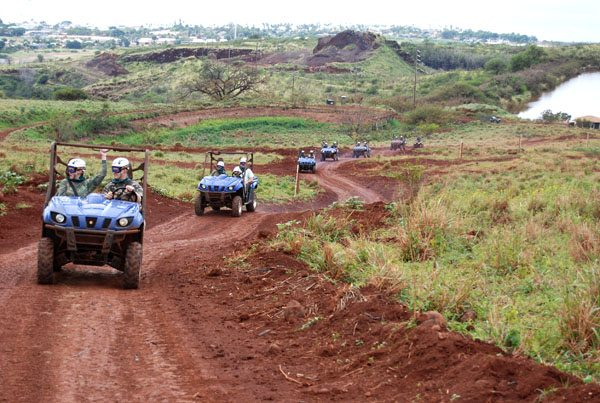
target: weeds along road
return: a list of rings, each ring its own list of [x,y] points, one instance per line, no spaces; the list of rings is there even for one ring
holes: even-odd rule
[[[198,266],[218,267],[224,255],[247,248],[263,226],[289,220],[290,213],[269,213],[269,208],[231,218],[228,211],[210,212],[202,217],[195,217],[191,204],[188,211],[173,211],[174,218],[146,231],[141,286],[140,290],[126,291],[119,288],[120,276],[110,269],[80,266],[58,273],[55,286],[36,285],[37,244],[30,244],[0,257],[0,401],[198,401],[256,401],[271,396],[278,400],[302,399],[298,387],[281,376],[258,383],[255,375],[262,369],[254,367],[250,359],[245,366],[234,366],[231,362],[206,359],[219,354],[219,349],[227,349],[230,354],[244,355],[239,348],[252,349],[255,338],[231,325],[223,311],[224,301],[216,300],[209,295],[195,299],[188,298],[183,287],[206,287],[204,276],[198,273]],[[319,163],[317,180],[340,199],[358,195],[369,203],[380,199],[376,194],[334,173],[334,167],[340,163]],[[198,321],[190,312],[201,313],[202,320]],[[237,293],[233,287],[228,293]]]

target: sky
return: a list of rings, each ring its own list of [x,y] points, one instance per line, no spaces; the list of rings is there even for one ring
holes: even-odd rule
[[[3,0],[0,16],[3,22],[43,21],[52,24],[67,20],[79,25],[86,25],[102,28],[110,26],[152,26],[169,25],[180,21],[185,24],[211,26],[233,23],[259,26],[264,23],[289,23],[293,24],[316,23],[340,25],[411,25],[422,29],[455,27],[464,29],[483,30],[499,33],[516,33],[535,36],[540,40],[600,43],[600,0],[505,0],[496,2],[465,0],[419,0],[408,2],[400,0],[308,0],[296,1],[274,0],[226,0],[222,1],[192,0],[144,1],[134,0],[105,0],[93,2],[78,0]]]

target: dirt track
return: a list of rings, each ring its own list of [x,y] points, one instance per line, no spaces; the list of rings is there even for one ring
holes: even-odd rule
[[[191,206],[151,196],[144,250],[143,272],[140,290],[126,291],[119,289],[119,274],[107,269],[71,266],[59,274],[54,286],[39,286],[35,282],[37,213],[19,217],[31,237],[23,238],[11,232],[12,241],[0,250],[0,401],[333,401],[534,401],[542,391],[557,388],[547,401],[600,401],[600,388],[523,357],[507,355],[495,347],[424,323],[412,329],[404,327],[411,314],[382,290],[371,286],[359,292],[324,279],[286,253],[257,251],[250,266],[240,264],[234,255],[246,252],[251,244],[275,233],[275,224],[303,217],[335,200],[357,195],[369,204],[355,219],[366,227],[378,224],[386,214],[382,201],[393,193],[381,186],[378,191],[353,177],[350,158],[318,164],[316,179],[327,191],[315,202],[284,206],[259,206],[258,212],[235,219],[226,210],[195,217]]]

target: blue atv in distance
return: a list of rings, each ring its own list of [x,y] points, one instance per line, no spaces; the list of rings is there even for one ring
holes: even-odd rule
[[[138,288],[143,254],[142,248],[145,223],[146,197],[140,203],[117,200],[107,200],[102,194],[92,193],[86,197],[68,196],[55,196],[57,176],[61,175],[57,170],[57,165],[67,165],[57,154],[58,146],[92,149],[96,150],[104,148],[115,151],[134,152],[144,153],[144,161],[136,168],[132,168],[130,172],[142,171],[143,175],[139,181],[146,196],[147,185],[148,151],[144,149],[109,146],[94,146],[53,142],[51,146],[50,159],[49,182],[42,219],[42,236],[38,245],[38,261],[37,280],[39,284],[52,284],[54,280],[54,272],[59,271],[63,265],[70,263],[97,266],[109,265],[123,273],[123,288],[130,289]]]
[[[299,172],[307,172],[316,173],[316,160],[313,151],[310,151],[307,156],[302,150],[299,154],[297,162]]]
[[[337,143],[335,143],[331,146],[324,142],[322,145],[321,152],[321,161],[325,161],[327,158],[331,158],[335,161],[339,161]]]
[[[231,152],[223,153],[211,151],[206,153],[203,176],[197,187],[197,194],[194,204],[195,214],[199,216],[204,215],[204,211],[207,207],[211,207],[214,211],[218,211],[223,207],[230,208],[232,217],[240,217],[244,206],[247,212],[254,212],[257,206],[257,202],[255,192],[260,182],[256,176],[250,183],[244,183],[243,174],[242,177],[229,176],[225,174],[217,175],[216,168],[216,163],[220,160],[231,159],[232,156],[242,156],[246,158],[248,168],[252,169],[253,165],[253,153],[239,152]],[[210,167],[211,175],[205,176],[207,166]],[[238,165],[234,162],[226,161],[227,164],[234,165]],[[215,158],[216,154],[221,157]]]
[[[366,158],[371,156],[371,150],[367,142],[362,143],[364,144],[357,143],[355,147],[353,149],[353,155],[352,153],[353,158],[358,158],[362,156],[362,157]]]

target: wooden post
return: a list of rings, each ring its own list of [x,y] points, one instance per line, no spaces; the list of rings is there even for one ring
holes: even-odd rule
[[[463,141],[461,140],[460,144],[459,159],[462,159],[463,153]]]
[[[520,153],[522,150],[522,135],[521,133],[519,137],[518,152]]]
[[[295,184],[294,197],[296,197],[299,191],[299,166],[297,163],[296,175]]]

